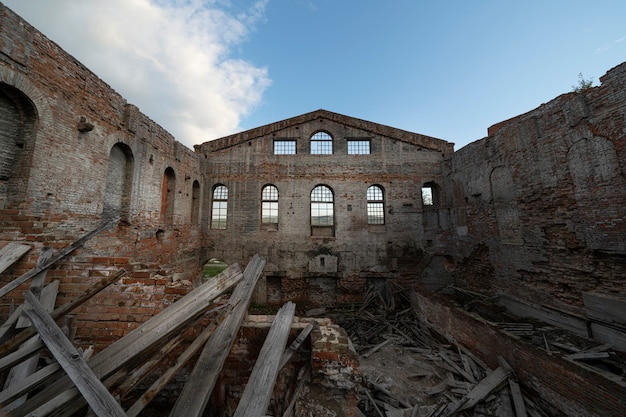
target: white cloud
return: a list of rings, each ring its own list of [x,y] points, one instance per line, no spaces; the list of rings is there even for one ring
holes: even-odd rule
[[[239,9],[236,14],[229,12],[227,5],[214,0],[54,0],[3,0],[5,4],[28,21],[84,64],[144,113],[167,129],[180,141],[190,147],[196,144],[237,131],[240,119],[260,103],[264,91],[270,84],[267,70],[231,56],[230,51],[245,41],[255,24],[262,20],[267,0],[256,0],[245,10]]]

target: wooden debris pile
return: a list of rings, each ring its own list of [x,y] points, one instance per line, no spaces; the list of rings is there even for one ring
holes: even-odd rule
[[[362,386],[359,394],[359,416],[376,417],[423,417],[464,416],[545,417],[550,415],[523,393],[513,371],[501,357],[498,369],[492,370],[463,346],[448,342],[419,320],[411,306],[411,291],[389,282],[382,286],[370,287],[361,308],[350,311],[336,311],[332,316],[347,332],[361,358],[360,368],[363,378]]]
[[[68,333],[57,324],[64,316],[125,274],[125,270],[115,271],[75,299],[53,310],[58,286],[57,281],[44,286],[46,269],[108,226],[103,225],[53,256],[49,250],[42,251],[37,267],[0,289],[3,295],[30,279],[32,288],[24,294],[25,301],[0,328],[0,374],[6,383],[0,393],[0,414],[15,416],[73,416],[77,413],[101,416],[137,416],[190,359],[198,357],[189,378],[169,415],[174,416],[201,416],[250,304],[255,287],[266,261],[257,255],[252,259],[243,274],[236,263],[200,286],[100,352],[80,351],[74,347]],[[294,303],[287,303],[279,312],[274,320],[242,398],[234,415],[265,415],[278,372],[289,360],[299,345],[295,343],[285,350],[295,309]],[[184,330],[201,318],[212,318],[211,322],[177,357],[173,364],[164,360],[182,343]],[[30,249],[27,245],[11,244],[0,250],[0,270],[4,270]],[[124,399],[148,376],[155,382],[128,407]],[[217,307],[212,302],[231,287],[235,288],[227,303]],[[39,365],[39,353],[48,350],[48,365]],[[311,330],[308,326],[298,340],[306,338]],[[160,375],[152,375],[157,368]]]

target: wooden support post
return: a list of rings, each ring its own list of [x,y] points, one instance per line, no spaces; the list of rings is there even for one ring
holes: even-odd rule
[[[279,370],[281,357],[289,336],[295,310],[295,303],[288,302],[279,310],[267,335],[249,379],[243,392],[239,403],[233,417],[259,417],[265,414],[269,405],[273,389]]]
[[[24,311],[31,321],[33,326],[37,329],[39,335],[55,358],[63,368],[93,410],[101,417],[125,417],[124,411],[107,390],[82,358],[82,356],[65,336],[60,329],[31,292],[25,292],[25,298],[29,305]]]

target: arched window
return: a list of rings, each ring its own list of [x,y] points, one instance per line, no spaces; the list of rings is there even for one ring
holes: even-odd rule
[[[262,224],[278,224],[278,189],[273,185],[266,185],[262,191]]]
[[[319,185],[314,188],[311,193],[311,226],[333,226],[334,222],[334,198],[332,190],[328,187],[323,185]]]
[[[367,190],[367,213],[368,223],[373,225],[378,224],[385,224],[384,207],[384,195],[382,187],[375,185],[371,185]]]
[[[174,170],[169,166],[164,172],[162,188],[162,197],[161,214],[164,224],[173,224],[174,214],[174,206],[176,191],[176,178]]]
[[[38,119],[37,110],[31,100],[16,88],[0,82],[0,208],[6,208],[15,203],[19,203],[23,198],[25,185],[30,173],[33,145]]]
[[[219,185],[219,184],[214,187],[213,192],[212,206],[211,227],[213,229],[226,229],[227,219],[228,188],[224,185]]]
[[[310,140],[311,146],[311,154],[333,154],[333,140],[332,136],[328,133],[323,131],[318,131],[312,135]]]
[[[195,180],[192,186],[192,193],[191,216],[191,224],[196,225],[199,219],[200,203],[200,186],[199,181]]]
[[[119,217],[121,221],[128,223],[130,220],[130,210],[133,170],[133,155],[131,149],[126,145],[122,143],[117,143],[111,149],[110,154],[106,181],[105,192],[103,207],[103,219],[107,220]]]

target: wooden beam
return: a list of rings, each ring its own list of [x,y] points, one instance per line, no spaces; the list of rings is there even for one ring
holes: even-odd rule
[[[101,378],[107,377],[152,347],[175,334],[192,320],[208,310],[212,300],[226,291],[241,280],[242,274],[238,265],[234,264],[202,285],[198,287],[144,323],[91,358],[89,365],[94,372]],[[73,400],[77,393],[63,393],[67,388],[67,380],[62,379],[59,383],[53,384],[31,398],[16,411],[16,415],[27,415],[35,410],[42,415],[46,414],[47,407],[55,407],[59,404],[64,405],[64,402]]]
[[[508,379],[509,373],[501,366],[488,375],[483,379],[463,398],[449,411],[448,415],[451,416],[458,412],[472,407],[487,396]]]
[[[16,288],[23,283],[35,276],[66,256],[68,255],[81,246],[88,240],[95,236],[113,224],[113,220],[109,222],[103,223],[97,228],[77,240],[68,246],[61,250],[42,265],[39,265],[14,280],[0,289],[0,298]]]
[[[231,312],[233,305],[221,311],[218,316],[214,318],[210,324],[200,333],[183,353],[177,357],[175,364],[160,376],[126,412],[128,417],[136,417],[165,386],[186,363],[190,359],[202,348],[210,336],[216,328],[225,318]]]
[[[31,249],[30,245],[21,244],[16,242],[10,242],[0,249],[0,274],[23,256],[27,252]]]
[[[32,293],[26,291],[25,296],[28,305],[24,312],[29,318],[32,324],[37,330],[41,338],[57,361],[62,366],[66,373],[98,416],[103,417],[125,417],[124,411],[107,390],[82,358],[82,356],[65,336],[61,330]]]
[[[295,310],[295,303],[289,302],[281,307],[278,312],[267,335],[249,379],[243,392],[239,403],[233,417],[258,417],[265,414],[269,405],[278,373],[282,354],[288,339]]]
[[[527,413],[522,393],[521,392],[520,386],[515,379],[509,377],[509,385],[514,406],[515,410],[516,417],[527,417]]]
[[[289,347],[284,353],[281,359],[279,369],[282,369],[289,361],[293,355],[299,348],[309,335],[313,328],[313,323],[309,323],[299,334],[293,342]]]
[[[4,389],[9,388],[33,373],[37,369],[37,365],[39,360],[39,355],[35,354],[12,368],[9,373],[4,384]],[[39,293],[40,297],[34,296],[40,300],[47,314],[54,309],[56,297],[58,291],[59,281],[56,280],[51,283],[42,289],[39,288],[40,283],[31,280],[31,293],[33,288]],[[22,344],[18,351],[28,348],[32,345],[40,345],[38,335],[34,337]],[[4,408],[6,412],[22,404],[26,400],[26,396],[16,400],[11,404]],[[30,322],[24,315],[24,324],[30,326]]]
[[[58,320],[74,309],[81,305],[95,295],[116,281],[127,272],[123,268],[111,274],[109,277],[104,278],[84,292],[69,302],[57,308],[50,314],[53,320]],[[0,346],[0,357],[17,348],[22,343],[34,335],[37,332],[31,327],[24,329],[9,340]]]
[[[256,254],[246,267],[242,282],[236,287],[228,303],[237,303],[230,314],[220,325],[210,337],[201,353],[187,382],[170,413],[171,417],[183,416],[188,417],[198,417],[202,415],[221,370],[237,335],[242,321],[247,312],[257,282],[265,264],[265,260]]]

